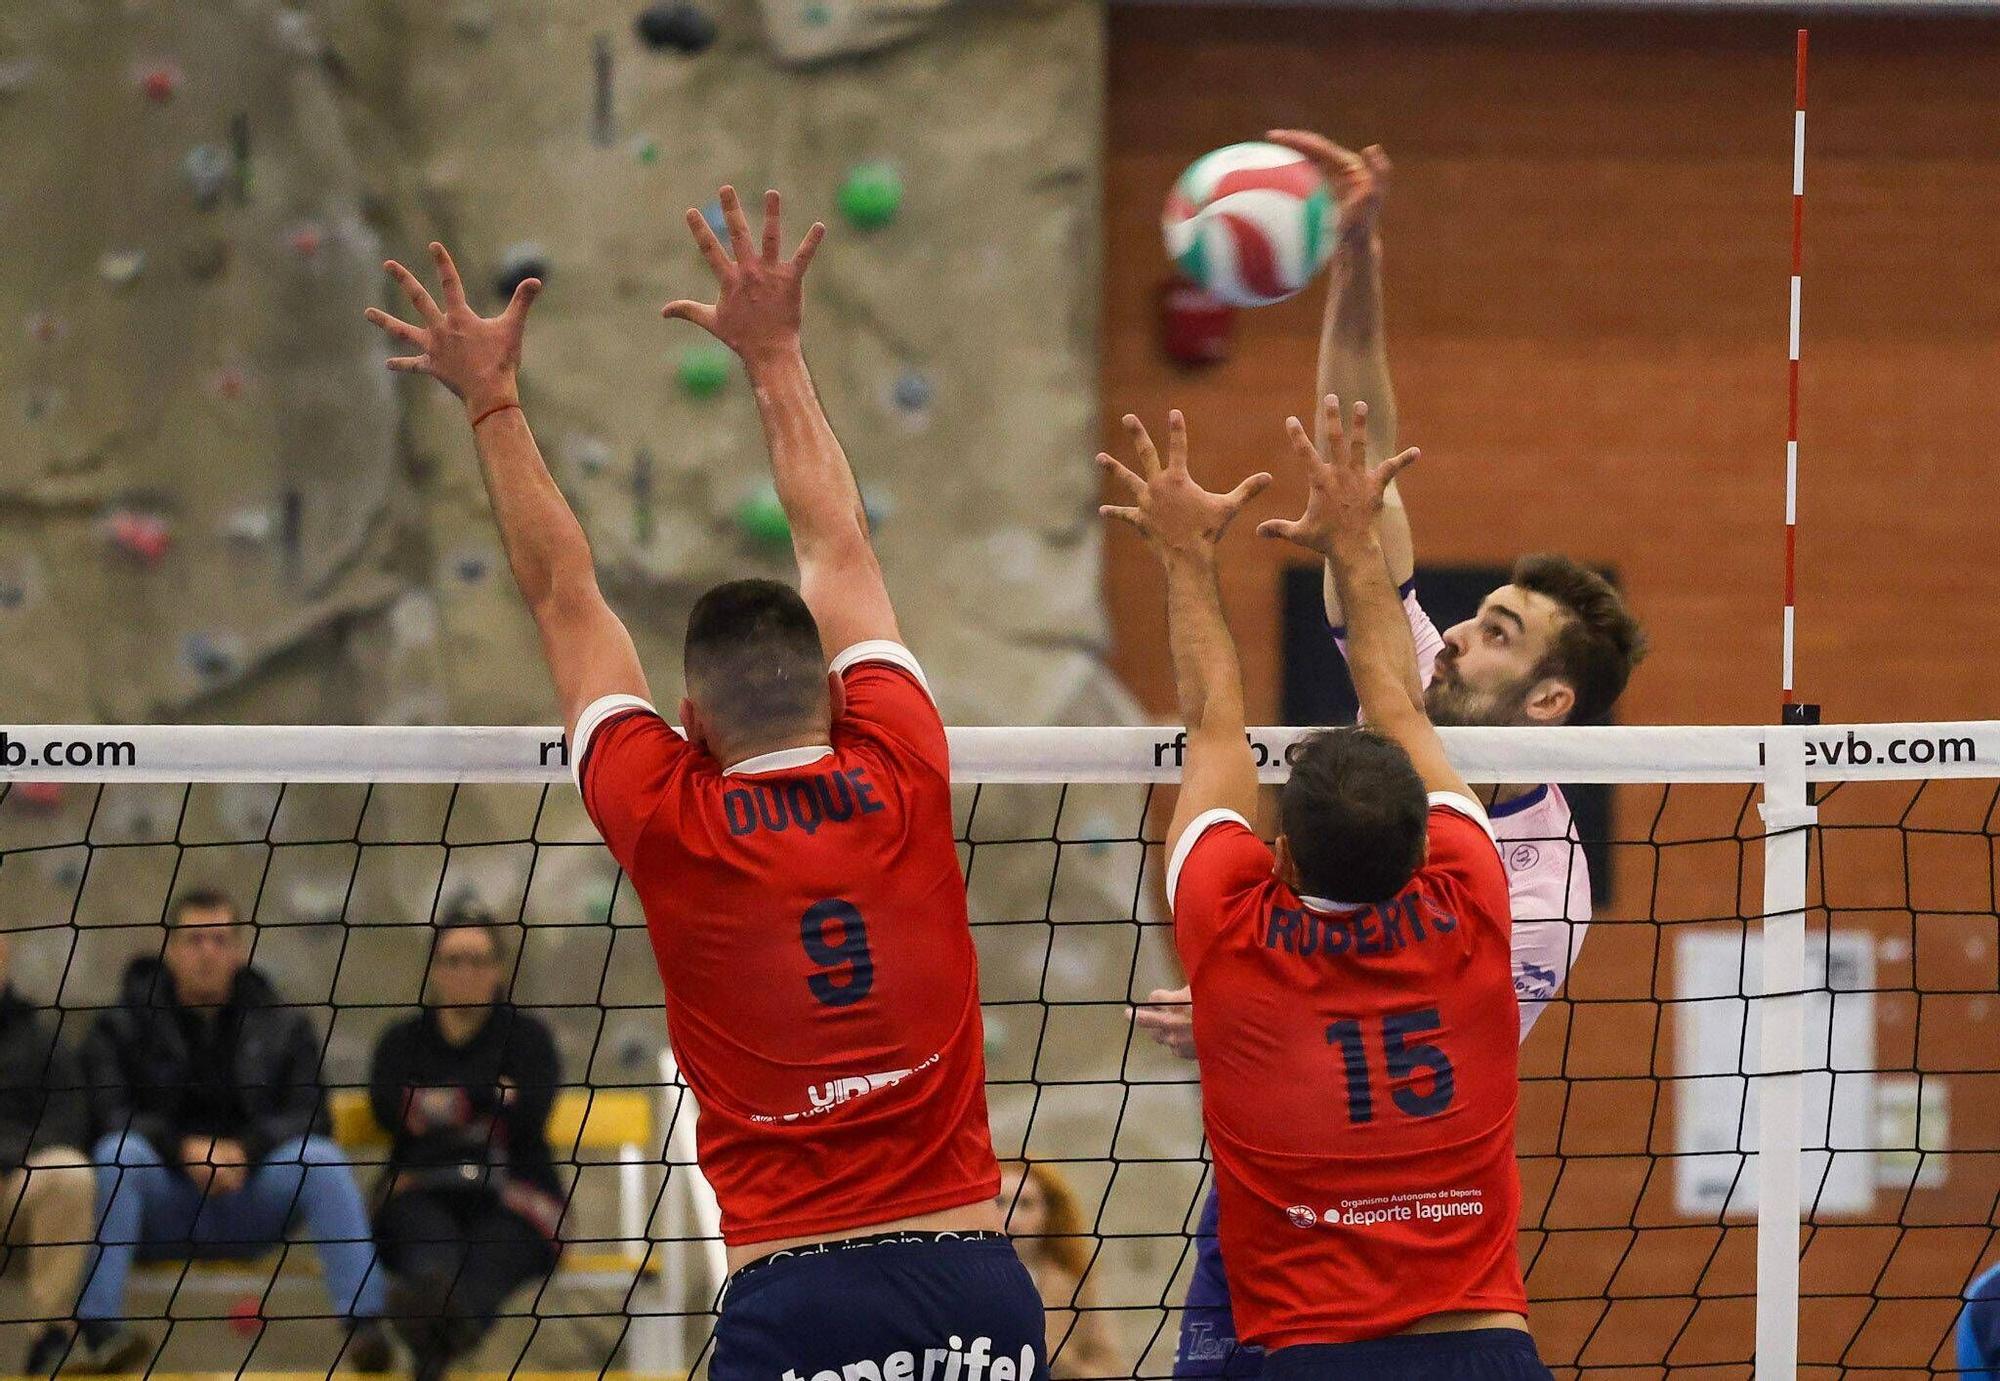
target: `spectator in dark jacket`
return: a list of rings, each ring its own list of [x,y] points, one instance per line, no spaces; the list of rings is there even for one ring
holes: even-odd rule
[[[101,1251],[78,1310],[87,1343],[123,1318],[128,1272],[135,1257],[258,1257],[282,1241],[290,1218],[299,1216],[318,1251],[333,1311],[351,1330],[345,1359],[358,1371],[387,1371],[393,1351],[381,1324],[383,1293],[361,1195],[346,1155],[328,1136],[319,1066],[320,1043],[307,1016],[281,1002],[269,979],[249,964],[249,931],[228,896],[195,890],[175,899],[161,959],[140,957],[125,972],[121,1003],[100,1015],[84,1045],[85,1082],[99,1139],[94,1145]]]
[[[74,1338],[74,1314],[93,1229],[92,1206],[94,1178],[83,1150],[89,1140],[79,1066],[59,1037],[58,1024],[19,995],[8,978],[11,955],[7,938],[0,934],[0,1216],[8,1248],[21,1248],[26,1256],[33,1316],[41,1325],[30,1346],[24,1372],[31,1376],[51,1376],[70,1352]],[[81,1356],[94,1369],[138,1361],[115,1351]]]
[[[549,1273],[556,1261],[563,1196],[545,1134],[560,1075],[557,1052],[546,1025],[503,1000],[508,960],[499,930],[482,911],[458,910],[441,925],[433,944],[424,1011],[386,1031],[373,1054],[370,1088],[375,1117],[392,1136],[387,1192],[374,1224],[381,1253],[395,1279],[388,1296],[388,1313],[414,1353],[416,1381],[435,1381],[449,1362],[476,1347],[510,1292]]]

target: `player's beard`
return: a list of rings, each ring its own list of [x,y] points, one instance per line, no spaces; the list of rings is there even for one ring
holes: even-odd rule
[[[1533,680],[1529,678],[1494,689],[1481,689],[1470,686],[1457,676],[1441,667],[1436,669],[1425,693],[1425,707],[1430,720],[1438,726],[1513,726],[1523,722],[1521,712]]]

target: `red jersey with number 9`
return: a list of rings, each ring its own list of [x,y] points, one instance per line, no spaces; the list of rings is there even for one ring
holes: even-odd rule
[[[1240,1339],[1269,1348],[1366,1340],[1400,1332],[1426,1316],[1448,1311],[1527,1309],[1515,1241],[1520,1195],[1515,1155],[1518,1013],[1512,979],[1508,882],[1484,812],[1469,797],[1433,794],[1427,860],[1403,892],[1386,903],[1358,907],[1298,896],[1273,877],[1273,853],[1233,811],[1209,811],[1184,833],[1168,870],[1177,944],[1190,979],[1204,1110],[1220,1199],[1219,1240]]]
[[[945,731],[914,657],[894,642],[868,642],[835,657],[846,699],[827,746],[779,751],[723,769],[635,696],[605,697],[579,717],[573,760],[586,809],[640,897],[664,987],[671,1046],[698,1106],[697,1157],[720,1202],[724,1240],[731,1246],[859,1228],[993,1198],[999,1186],[989,1132],[976,960],[955,841]]]

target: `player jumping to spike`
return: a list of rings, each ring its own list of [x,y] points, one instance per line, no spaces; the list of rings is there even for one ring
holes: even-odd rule
[[[1550,725],[1598,719],[1610,709],[1644,652],[1644,638],[1613,587],[1595,573],[1560,555],[1531,555],[1516,565],[1511,582],[1488,595],[1475,617],[1440,634],[1416,597],[1411,523],[1395,482],[1388,485],[1376,531],[1412,628],[1428,714],[1436,725]],[[1327,179],[1340,207],[1339,236],[1331,262],[1318,365],[1318,397],[1331,393],[1370,406],[1369,429],[1384,455],[1395,453],[1397,414],[1387,355],[1381,270],[1380,212],[1390,172],[1389,160],[1378,146],[1355,153],[1311,132],[1274,130],[1266,137],[1311,159]],[[1555,784],[1518,784],[1481,789],[1507,868],[1514,923],[1511,951],[1522,1041],[1561,988],[1591,920],[1591,882],[1567,801]],[[1196,1234],[1197,1262],[1188,1290],[1174,1372],[1178,1378],[1256,1377],[1258,1353],[1237,1343],[1217,1237],[1217,1197],[1210,1191]],[[1165,1046],[1193,1056],[1189,992],[1184,989],[1155,991],[1134,1018]],[[1329,559],[1324,585],[1327,616],[1344,651],[1342,608]]]
[[[1181,791],[1168,832],[1167,892],[1177,946],[1191,982],[1205,1121],[1221,1197],[1221,1245],[1243,1340],[1268,1350],[1263,1372],[1279,1381],[1442,1381],[1472,1377],[1547,1381],[1525,1323],[1526,1299],[1514,1244],[1521,1192],[1514,1157],[1517,1010],[1510,974],[1507,882],[1486,812],[1448,761],[1423,705],[1413,642],[1374,527],[1387,484],[1417,453],[1368,466],[1365,405],[1356,407],[1351,446],[1342,434],[1337,399],[1325,399],[1326,461],[1295,417],[1287,425],[1311,486],[1304,516],[1263,529],[1329,553],[1337,589],[1351,620],[1350,663],[1368,727],[1320,731],[1302,743],[1282,792],[1275,849],[1252,831],[1258,776],[1245,736],[1240,669],[1222,611],[1214,550],[1259,475],[1224,497],[1203,492],[1187,473],[1185,424],[1173,413],[1165,467],[1137,419],[1128,419],[1141,473],[1099,457],[1135,501],[1106,511],[1138,527],[1166,568],[1169,642],[1188,736]]]
[[[723,188],[727,250],[696,211],[687,221],[720,286],[716,303],[670,302],[664,313],[704,327],[742,358],[762,417],[777,494],[791,523],[802,589],[755,579],[720,584],[695,603],[685,638],[683,736],[653,708],[631,638],[600,595],[586,538],[543,465],[514,388],[531,281],[500,318],[477,318],[442,247],[433,246],[445,297],[441,309],[407,270],[392,265],[425,325],[370,318],[420,352],[391,366],[433,374],[464,399],[508,560],[538,625],[563,711],[583,803],[642,900],[671,1015],[670,1040],[699,1107],[698,1158],[720,1201],[730,1269],[709,1370],[716,1381],[800,1381],[824,1373],[1042,1381],[1043,1310],[1032,1280],[1002,1232],[987,1114],[976,961],[954,841],[946,736],[918,662],[902,644],[850,468],[818,402],[800,347],[801,280],[824,231],[815,224],[790,260],[781,256],[778,194],[768,193],[759,243],[732,188]]]

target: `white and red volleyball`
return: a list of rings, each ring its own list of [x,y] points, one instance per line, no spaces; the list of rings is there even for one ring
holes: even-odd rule
[[[1278,302],[1299,292],[1331,255],[1338,217],[1327,184],[1311,162],[1291,150],[1264,141],[1230,145],[1200,157],[1184,171],[1168,197],[1162,221],[1167,251],[1182,273],[1218,299],[1237,307]]]

